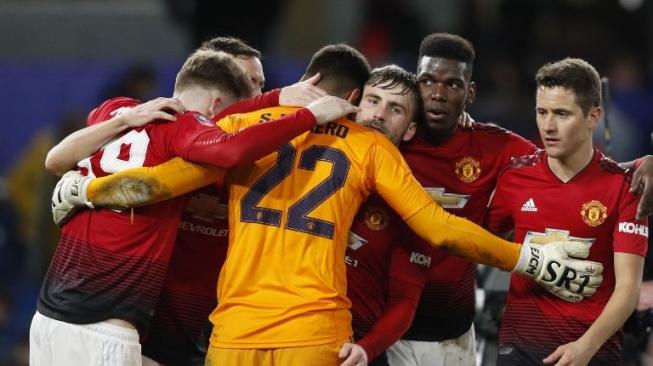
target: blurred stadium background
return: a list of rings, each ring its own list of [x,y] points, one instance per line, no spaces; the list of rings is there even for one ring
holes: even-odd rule
[[[326,43],[346,42],[359,48],[375,67],[392,62],[414,71],[419,43],[427,33],[445,31],[460,34],[471,40],[477,49],[474,78],[478,84],[478,98],[469,112],[477,121],[490,121],[535,139],[533,76],[540,64],[567,56],[583,57],[595,65],[602,75],[610,78],[612,142],[611,155],[622,162],[650,152],[653,121],[653,0],[319,0],[215,1],[205,0],[0,0],[0,110],[3,116],[0,129],[0,365],[27,365],[29,326],[41,280],[57,240],[58,230],[50,223],[49,196],[55,181],[43,168],[45,153],[56,141],[83,124],[86,113],[104,99],[121,94],[144,99],[171,95],[176,71],[190,51],[203,40],[216,35],[239,36],[263,52],[267,89],[297,81],[312,53]]]

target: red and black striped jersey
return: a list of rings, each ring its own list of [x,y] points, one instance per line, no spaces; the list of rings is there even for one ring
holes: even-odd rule
[[[535,148],[533,144],[510,131],[484,123],[476,123],[470,128],[459,128],[450,139],[437,146],[432,145],[418,136],[409,143],[403,144],[400,148],[414,175],[436,201],[450,213],[466,218],[481,225],[484,213],[500,172],[511,163],[511,158],[532,152]],[[435,249],[425,287],[422,293],[413,324],[403,339],[427,341],[440,341],[455,338],[469,330],[474,316],[475,296],[475,265],[451,255]],[[411,240],[422,241],[414,235]]]
[[[560,345],[575,341],[583,334],[601,313],[613,292],[615,284],[614,253],[621,252],[644,256],[647,250],[648,225],[646,221],[639,222],[635,221],[638,200],[629,190],[630,174],[596,150],[590,164],[566,183],[557,178],[549,168],[546,153],[541,149],[533,155],[517,161],[501,175],[486,217],[487,227],[496,233],[515,228],[515,240],[540,244],[563,240],[571,240],[584,242],[591,246],[588,260],[601,262],[604,267],[602,284],[594,295],[578,303],[570,303],[551,294],[530,280],[516,275],[512,276],[508,298],[501,328],[500,343],[520,348],[527,352],[546,356],[551,353]],[[601,364],[612,365],[620,364],[623,342],[622,333],[618,332],[603,345],[593,359]]]

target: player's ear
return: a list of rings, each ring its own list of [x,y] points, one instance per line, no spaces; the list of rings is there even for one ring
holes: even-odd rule
[[[602,108],[599,106],[595,107],[592,107],[588,113],[588,126],[591,130],[592,129],[596,128],[600,120],[602,113]]]
[[[358,105],[361,94],[361,92],[359,88],[354,88],[356,89],[351,90],[345,99],[354,105]]]
[[[402,141],[409,141],[415,136],[416,130],[416,123],[414,122],[410,122],[408,127],[404,133],[402,137]]]
[[[214,116],[216,115],[224,109],[222,98],[218,97],[216,97],[211,99],[211,101],[209,105],[208,114],[210,116]]]
[[[471,81],[468,86],[467,91],[467,96],[465,102],[465,109],[473,104],[476,94],[476,83],[473,81]]]

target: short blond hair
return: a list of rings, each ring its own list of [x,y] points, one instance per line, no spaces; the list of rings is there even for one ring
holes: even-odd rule
[[[229,93],[239,99],[247,98],[253,96],[253,87],[250,80],[244,69],[237,64],[232,56],[227,53],[203,49],[199,49],[189,56],[181,68],[177,75],[175,83],[175,90],[178,91],[188,87],[197,85],[206,88],[214,88]]]

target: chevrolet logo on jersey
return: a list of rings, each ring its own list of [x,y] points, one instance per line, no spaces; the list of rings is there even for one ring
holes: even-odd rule
[[[465,207],[471,195],[467,195],[451,193],[446,193],[445,188],[437,187],[425,187],[425,189],[434,201],[444,208],[457,209],[461,209]]]
[[[575,269],[566,266],[557,261],[553,260],[546,265],[544,276],[540,280],[550,283],[559,288],[564,288],[571,291],[571,281],[578,277],[584,280],[575,291],[578,294],[582,294],[586,286],[589,284],[590,276],[586,274],[578,274]],[[585,238],[570,236],[570,232],[567,230],[554,229],[546,228],[544,233],[529,231],[526,235],[523,242],[543,245],[558,241],[573,241],[587,244],[590,247],[593,243],[595,238]],[[532,259],[527,272],[534,274],[533,269],[537,267],[537,262],[541,260],[540,250],[531,246],[532,255]]]
[[[349,231],[349,235],[348,244],[349,248],[353,250],[357,250],[367,243],[367,240],[351,231]]]
[[[215,220],[219,220],[226,219],[227,215],[227,204],[221,203],[219,197],[202,193],[200,193],[192,196],[186,206],[185,209],[193,214],[193,218],[207,222],[212,222]]]
[[[523,241],[525,243],[539,244],[542,245],[558,241],[574,241],[589,244],[587,245],[592,245],[595,240],[594,238],[585,238],[570,236],[570,232],[567,230],[554,229],[546,228],[544,233],[539,232],[535,232],[529,231],[526,235]]]

